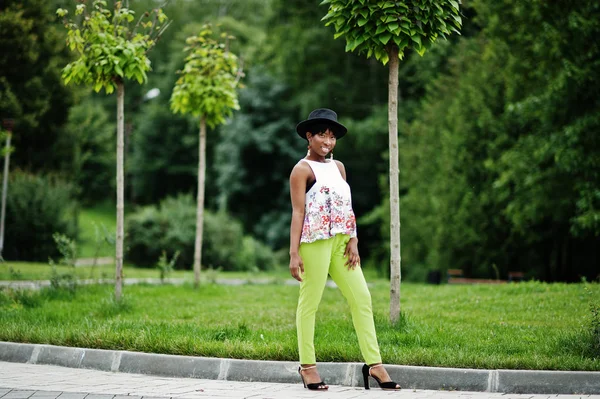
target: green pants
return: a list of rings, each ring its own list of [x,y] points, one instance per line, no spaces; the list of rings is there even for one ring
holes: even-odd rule
[[[370,294],[360,266],[350,271],[345,264],[344,252],[350,236],[339,234],[331,238],[310,243],[301,243],[299,250],[304,266],[303,280],[300,284],[300,290],[296,318],[300,364],[316,364],[314,344],[315,317],[329,274],[339,288],[349,304],[353,322],[358,339],[360,349],[366,364],[382,363],[375,331]]]

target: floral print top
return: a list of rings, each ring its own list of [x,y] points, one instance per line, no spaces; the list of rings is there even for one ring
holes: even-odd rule
[[[317,162],[303,159],[309,164],[316,178],[316,182],[306,194],[305,201],[305,214],[300,243],[308,243],[323,239],[327,239],[339,234],[346,234],[352,237],[356,237],[356,219],[352,208],[350,187],[341,174],[335,161]]]

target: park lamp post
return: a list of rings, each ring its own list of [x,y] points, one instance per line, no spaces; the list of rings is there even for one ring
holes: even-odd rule
[[[124,148],[125,160],[127,163],[127,158],[135,152],[135,145],[131,145],[132,138],[132,134],[134,130],[134,124],[131,122],[127,122],[124,127],[125,131],[125,141]],[[142,98],[137,101],[136,108],[137,110],[143,104],[158,97],[161,92],[159,88],[152,88],[143,95]],[[129,198],[131,202],[135,204],[136,198],[136,181],[133,177],[133,173],[131,172],[131,168],[128,168],[128,176],[126,180],[129,184]],[[132,149],[130,151],[130,145]],[[127,191],[127,188],[124,190]]]
[[[3,127],[7,130],[4,159],[4,165],[2,189],[2,195],[0,217],[0,259],[2,259],[4,240],[5,221],[7,192],[8,180],[9,164],[10,160],[10,143],[14,124],[14,120],[9,118],[3,118],[2,123]]]

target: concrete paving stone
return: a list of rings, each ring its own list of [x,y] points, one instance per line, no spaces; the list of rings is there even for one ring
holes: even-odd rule
[[[148,390],[146,391],[140,390],[135,392],[138,394],[142,396],[143,397],[155,397],[168,398],[173,397],[167,392]]]
[[[6,379],[0,377],[0,381],[5,385],[11,385],[15,388],[10,389],[9,391],[4,393],[0,393],[0,396],[7,394],[11,391],[16,390],[25,390],[23,389],[35,391],[38,390],[33,384],[31,385],[24,386],[17,381],[10,381]]]
[[[33,351],[36,345],[30,344],[21,344],[9,342],[0,342],[0,361],[3,361],[17,363],[27,363],[30,359]]]
[[[63,392],[61,391],[53,391],[47,390],[49,391],[43,390],[39,390],[41,391],[36,391],[32,396],[31,398],[36,398],[36,399],[42,396],[52,396],[56,397],[60,395]]]
[[[47,385],[46,389],[55,390],[59,389],[64,392],[77,393],[83,393],[84,389],[82,389],[82,385],[81,383],[75,384],[64,382],[60,383],[56,383],[51,385]],[[37,386],[35,387],[38,389],[44,389],[43,387]]]
[[[100,385],[95,385],[85,386],[86,390],[90,393],[110,393],[116,395],[127,395],[130,391],[121,385],[113,384],[102,384]],[[77,389],[79,390],[83,387],[80,384]]]
[[[189,389],[191,388],[170,388],[164,391],[167,392],[172,396],[175,396],[184,394],[188,394],[196,392],[200,392],[201,388]]]
[[[15,387],[14,382],[20,380],[20,378],[16,378],[12,376],[8,375],[5,374],[0,371],[0,382],[4,384],[3,385]]]
[[[111,394],[102,394],[92,393],[94,394],[89,394],[84,398],[87,399],[113,399],[115,395]]]
[[[87,393],[73,392],[63,392],[59,397],[58,399],[83,399],[88,395]]]
[[[1,397],[12,390],[13,389],[5,388],[0,387],[0,397]]]
[[[128,389],[128,387],[121,387],[117,388],[109,388],[103,389],[101,392],[100,390],[95,393],[111,393],[115,395],[115,396],[140,397],[140,399],[143,395],[141,393],[134,390]]]
[[[26,399],[32,396],[35,392],[34,390],[22,390],[14,389],[3,395],[2,399]]]
[[[113,399],[142,399],[142,396],[132,395],[115,395]]]

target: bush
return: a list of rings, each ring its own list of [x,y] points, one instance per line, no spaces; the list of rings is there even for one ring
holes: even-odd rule
[[[35,308],[41,306],[43,303],[43,298],[38,291],[26,289],[13,289],[9,288],[0,290],[0,309],[4,308],[3,310],[15,309],[21,306],[25,308]]]
[[[65,290],[74,295],[77,287],[77,277],[75,272],[75,268],[77,249],[76,243],[66,236],[58,233],[54,233],[53,237],[61,257],[58,262],[59,265],[68,266],[70,270],[66,272],[59,272],[56,266],[56,262],[51,258],[49,260],[49,264],[52,268],[52,271],[50,279],[52,290]]]
[[[240,270],[240,265],[238,262],[238,254],[241,252],[244,238],[242,224],[224,212],[212,213],[205,211],[204,218],[203,247],[202,264],[214,268],[220,268],[225,271]]]
[[[168,220],[165,227],[159,211],[155,206],[142,207],[134,213],[126,217],[125,225],[126,243],[127,250],[125,254],[126,259],[140,266],[145,266],[150,267],[159,257],[163,249],[164,236],[163,231],[170,228]],[[179,259],[183,261],[183,256]]]
[[[5,259],[26,261],[48,261],[48,258],[59,254],[53,238],[53,233],[60,233],[74,238],[76,234],[76,220],[74,216],[76,207],[73,186],[55,177],[29,174],[21,171],[16,171],[11,173],[7,197],[5,240],[3,254]]]
[[[590,323],[590,330],[592,338],[592,351],[596,356],[600,356],[600,302],[597,298],[593,296],[592,292],[586,284],[585,289],[590,299],[589,306],[591,314]]]
[[[128,249],[126,256],[128,260],[140,266],[150,267],[154,266],[164,250],[169,257],[178,252],[177,268],[191,269],[193,264],[196,216],[196,204],[191,195],[181,195],[163,200],[158,207],[150,206],[143,207],[128,217],[125,224]],[[249,270],[270,268],[274,263],[274,256],[271,250],[263,244],[249,237],[244,237],[241,224],[225,213],[221,212],[215,213],[205,210],[202,253],[202,262],[203,266],[225,270]]]
[[[269,270],[274,269],[276,261],[273,252],[270,247],[250,236],[243,237],[242,248],[237,257],[238,270],[248,271]]]
[[[170,261],[167,257],[166,251],[163,251],[156,266],[159,271],[159,275],[160,277],[161,283],[164,283],[165,279],[169,276],[173,269],[179,255],[179,252],[175,252]]]

